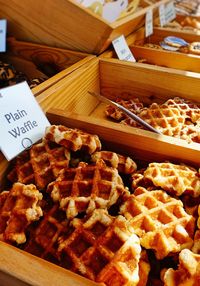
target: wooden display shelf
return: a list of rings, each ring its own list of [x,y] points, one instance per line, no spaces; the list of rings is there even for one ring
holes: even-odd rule
[[[108,149],[116,151],[123,150],[123,153],[133,157],[135,159],[145,159],[145,161],[159,161],[168,160],[179,163],[189,163],[194,166],[199,166],[199,151],[194,149],[190,149],[185,142],[181,142],[177,139],[177,143],[165,136],[161,136],[157,134],[151,134],[151,136],[146,132],[132,128],[124,128],[116,124],[110,125],[109,122],[82,115],[76,115],[55,109],[48,112],[48,117],[52,124],[61,124],[75,128],[80,128],[88,132],[98,134],[104,145]],[[10,286],[14,278],[15,286],[29,285],[40,286],[48,285],[51,286],[60,286],[64,285],[77,286],[92,286],[103,285],[105,284],[95,283],[85,278],[32,255],[0,241],[0,281],[6,281]],[[3,169],[0,167],[1,173]]]
[[[19,41],[13,38],[8,38],[7,52],[1,54],[1,60],[13,64],[17,71],[23,72],[27,77],[31,79],[41,77],[46,77],[47,79],[43,82],[31,90],[36,96],[48,88],[52,87],[55,83],[62,79],[72,72],[86,63],[96,56],[84,53],[50,47],[42,45],[34,44],[27,42]]]
[[[142,46],[144,43],[148,43],[159,44],[165,37],[169,36],[173,36],[180,37],[184,39],[189,43],[194,42],[200,42],[200,35],[194,34],[185,33],[173,30],[174,31],[170,31],[160,28],[154,28],[154,34],[145,39],[145,29],[141,28],[127,38],[127,42],[136,60],[144,59],[149,63],[145,63],[146,66],[153,65],[161,67],[164,70],[170,72],[172,71],[164,68],[168,68],[185,71],[184,72],[187,77],[187,71],[196,73],[200,73],[200,56],[191,54],[187,54],[178,52],[171,52],[171,51],[155,49]],[[108,50],[100,56],[103,58],[115,58],[117,57],[114,50]],[[138,65],[138,63],[132,63],[132,65]]]
[[[12,0],[8,1],[0,0],[0,17],[8,19],[8,32],[16,37],[17,39],[40,43],[49,45],[59,47],[82,51],[94,54],[99,54],[102,52],[109,46],[113,39],[122,34],[127,35],[144,25],[146,12],[150,9],[153,9],[154,16],[158,15],[158,7],[162,4],[166,4],[172,0],[158,0],[153,4],[149,4],[148,0],[140,0],[140,9],[136,10],[136,12],[116,21],[112,24],[104,20],[99,16],[90,11],[74,1],[70,0],[49,0],[45,1],[33,0],[20,0],[22,1]]]

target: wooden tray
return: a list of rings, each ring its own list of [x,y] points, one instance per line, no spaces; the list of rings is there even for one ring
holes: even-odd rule
[[[200,73],[200,56],[190,54],[186,54],[178,52],[174,52],[163,50],[154,49],[141,46],[145,43],[150,43],[159,44],[165,37],[169,36],[173,36],[180,37],[184,39],[189,43],[193,42],[200,41],[200,35],[196,34],[191,34],[177,31],[173,30],[169,31],[163,28],[154,28],[154,34],[147,38],[145,38],[145,29],[141,28],[136,32],[131,35],[127,38],[127,42],[136,60],[142,59],[146,59],[149,63],[145,66],[154,65],[159,66],[163,68],[168,68],[191,72]],[[117,57],[113,49],[102,54],[101,57],[110,58],[115,58]],[[184,72],[186,77],[189,73]],[[133,65],[138,65],[138,63],[133,63]],[[168,72],[172,72],[169,69]]]
[[[199,167],[199,151],[190,149],[185,143],[181,143],[177,141],[177,145],[164,137],[157,141],[158,134],[154,134],[149,138],[146,133],[142,133],[141,130],[137,130],[132,128],[125,129],[121,127],[120,128],[115,124],[111,126],[107,121],[101,122],[97,119],[92,118],[88,116],[76,115],[59,110],[51,110],[48,114],[49,120],[54,124],[62,124],[70,127],[81,128],[85,130],[99,135],[101,139],[107,148],[113,150],[123,150],[124,153],[139,159],[144,159],[147,161],[157,161],[170,160],[174,162],[184,162]],[[96,283],[89,280],[34,256],[7,244],[0,242],[0,282],[3,281],[4,285],[27,286],[25,285],[43,286],[48,284],[50,286],[60,286],[64,285],[77,286],[86,286],[105,285]],[[0,164],[0,170],[2,174],[4,172]],[[14,281],[14,284],[10,284]]]
[[[67,48],[73,50],[78,50],[94,54],[98,54],[105,50],[110,44],[113,39],[122,34],[127,35],[144,25],[145,15],[148,9],[153,9],[154,15],[158,15],[158,7],[162,4],[170,2],[172,0],[157,0],[155,4],[149,4],[147,0],[141,0],[140,9],[134,13],[123,18],[111,24],[74,1],[72,0],[49,0],[45,1],[35,0],[12,0],[5,2],[4,0],[0,0],[0,17],[8,19],[8,32],[16,37],[17,39],[46,44],[52,46]]]
[[[13,38],[8,38],[8,48],[6,53],[0,54],[2,60],[6,62],[12,63],[16,70],[25,73],[30,79],[40,77],[48,76],[48,79],[31,90],[36,96],[46,89],[50,87],[61,79],[62,79],[75,70],[95,57],[95,56],[84,53],[50,47],[21,41],[18,41]]]

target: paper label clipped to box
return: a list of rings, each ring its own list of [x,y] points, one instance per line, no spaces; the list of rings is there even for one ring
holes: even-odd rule
[[[5,52],[6,50],[6,34],[7,26],[7,22],[4,18],[3,20],[0,20],[0,52]]]
[[[1,132],[0,141],[0,147],[2,152],[5,156],[7,160],[11,160],[24,150],[28,148],[34,143],[43,137],[46,127],[50,125],[48,120],[40,107],[26,82],[24,82],[13,86],[1,89],[0,90],[0,134]]]
[[[130,49],[129,48],[125,38],[124,35],[122,35],[112,41],[112,44],[119,59],[122,60],[127,61],[136,62],[136,61]]]

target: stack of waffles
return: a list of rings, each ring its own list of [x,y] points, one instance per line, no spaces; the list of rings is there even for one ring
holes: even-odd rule
[[[130,110],[156,129],[160,131],[162,134],[179,138],[192,142],[200,143],[200,105],[191,102],[182,98],[176,97],[172,99],[169,99],[165,102],[160,104],[156,103],[152,103],[150,106],[144,107],[137,97],[129,100],[117,99],[118,103]],[[106,112],[106,116],[113,119],[118,122],[139,128],[143,128],[137,123],[128,117],[116,108],[107,105]]]
[[[194,168],[186,165],[174,164],[170,162],[158,163],[145,163],[138,171],[138,163],[129,157],[109,151],[102,150],[102,144],[97,136],[77,129],[72,129],[59,125],[52,125],[46,129],[46,133],[41,142],[34,145],[14,160],[7,175],[7,185],[0,195],[0,240],[9,243],[30,253],[90,279],[108,286],[114,285],[118,286],[173,285],[199,285],[200,281],[200,207],[200,172]],[[135,106],[139,109],[140,105],[136,102]],[[196,112],[191,112],[194,117]]]

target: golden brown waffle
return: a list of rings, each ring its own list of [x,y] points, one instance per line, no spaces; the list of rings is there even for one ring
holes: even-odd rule
[[[144,188],[138,187],[134,193],[134,195],[129,196],[128,200],[122,205],[120,211],[129,221],[135,232],[140,238],[141,245],[145,248],[154,250],[157,259],[162,259],[170,254],[179,252],[184,248],[190,248],[193,243],[194,222],[195,222],[194,218],[186,213],[180,200],[175,199],[171,197],[163,191],[159,190],[148,191]]]
[[[168,99],[164,104],[165,105],[167,105],[171,107],[175,107],[179,109],[180,111],[186,118],[191,120],[191,122],[196,123],[199,121],[200,121],[200,106],[197,104],[191,102],[182,98],[176,97],[172,99]]]
[[[66,219],[65,213],[59,209],[59,205],[55,204],[44,216],[38,227],[30,235],[30,239],[26,245],[24,249],[26,251],[37,256],[52,262],[59,264],[57,252],[58,248],[58,241],[61,236],[67,233],[68,229],[68,222]]]
[[[15,242],[20,245],[26,241],[26,236],[25,232],[27,228],[31,223],[31,222],[36,221],[43,215],[42,210],[39,205],[39,203],[42,199],[42,195],[36,188],[33,184],[26,185],[19,183],[15,183],[10,191],[3,204],[0,210],[0,239],[11,242]]]
[[[137,285],[138,286],[146,286],[147,284],[148,279],[150,270],[150,266],[146,250],[142,250],[141,255],[139,262],[139,281]]]
[[[64,237],[60,240],[59,250],[60,256],[63,261],[65,267],[97,282],[102,282],[109,286],[114,285],[118,286],[129,285],[137,285],[139,278],[139,269],[138,265],[140,257],[141,249],[139,242],[139,238],[135,235],[132,229],[123,216],[111,217],[106,210],[98,209],[93,212],[91,216],[86,219],[74,219],[70,225],[74,228],[70,236]]]
[[[120,98],[116,99],[116,102],[129,110],[133,113],[137,114],[143,107],[143,105],[139,100],[138,98],[135,98],[127,100],[119,99]],[[117,121],[123,120],[123,119],[127,118],[126,114],[122,112],[122,111],[117,108],[113,107],[115,106],[108,105],[105,112],[107,116],[112,118],[116,120]]]
[[[158,130],[163,134],[171,136],[179,136],[180,132],[183,127],[185,123],[185,116],[181,113],[179,109],[175,107],[169,107],[168,105],[164,105],[164,104],[161,106],[156,103],[152,103],[150,107],[146,108],[143,108],[141,112],[137,115],[153,127]]]
[[[191,167],[184,165],[176,165],[171,163],[165,162],[167,163],[150,163],[144,173],[144,178],[150,180],[155,186],[160,187],[171,194],[178,196],[182,195],[183,193],[188,194],[194,197],[198,197],[200,194],[200,175],[197,170]]]
[[[86,163],[80,162],[77,168],[67,168],[62,170],[59,175],[55,182],[50,183],[47,190],[55,202],[59,201],[62,209],[66,211],[66,216],[70,219],[76,216],[82,212],[92,212],[96,208],[108,208],[117,202],[118,198],[123,195],[127,191],[124,186],[121,178],[118,173],[117,169],[109,167],[107,167],[103,161],[99,160],[95,165],[89,165]]]
[[[142,169],[141,169],[137,171],[131,175],[131,188],[133,192],[139,187],[143,187],[147,189],[147,190],[151,190],[156,189],[156,187],[151,181],[147,180],[145,180],[144,173],[146,169],[144,168]]]
[[[65,147],[69,150],[71,151],[83,150],[91,154],[101,149],[101,143],[97,135],[93,135],[82,131],[81,130],[68,128],[64,126],[60,125],[50,125],[52,126],[46,128],[46,132],[45,137],[46,139],[54,142]]]
[[[186,125],[185,126],[181,131],[180,136],[180,138],[188,141],[189,142],[193,142],[200,143],[200,125],[199,123],[195,125],[194,124]]]
[[[194,253],[187,249],[185,249],[180,252],[179,257],[179,266],[177,270],[175,270],[171,268],[167,270],[166,271],[163,276],[162,279],[164,283],[164,286],[192,286],[196,286],[200,285],[200,255]]]
[[[118,154],[114,152],[108,151],[101,151],[99,152],[95,152],[91,157],[93,162],[97,162],[100,158],[101,159],[106,163],[106,165],[117,169],[119,172],[120,173],[126,174],[130,174],[136,171],[137,167],[136,163],[129,157],[126,157],[122,155]]]
[[[26,184],[32,183],[36,185],[40,189],[44,189],[50,182],[55,180],[58,175],[59,171],[65,167],[68,167],[70,158],[70,152],[65,148],[47,140],[44,140],[40,143],[36,144],[32,146],[30,150],[25,150],[22,154],[18,156],[14,162],[14,167],[12,171],[8,175],[8,179],[13,182],[20,182]]]

